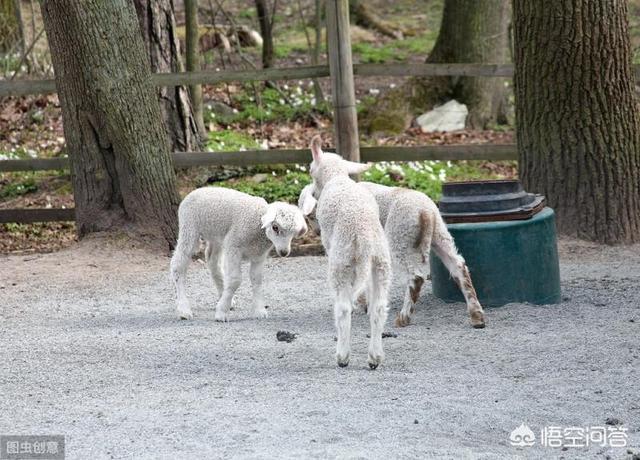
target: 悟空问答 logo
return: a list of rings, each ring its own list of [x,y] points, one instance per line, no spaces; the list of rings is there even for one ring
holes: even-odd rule
[[[511,432],[509,437],[511,445],[515,446],[524,447],[529,447],[534,445],[536,437],[533,431],[526,425],[523,423]]]

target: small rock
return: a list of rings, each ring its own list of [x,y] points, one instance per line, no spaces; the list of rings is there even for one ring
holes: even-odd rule
[[[452,100],[436,108],[417,117],[416,122],[420,127],[422,131],[426,133],[439,131],[447,132],[465,129],[466,119],[469,112],[467,106],[456,101],[456,100]]]
[[[622,421],[619,419],[615,417],[609,417],[605,420],[605,424],[608,425],[622,425]]]
[[[398,336],[396,333],[392,332],[383,332],[382,334],[382,338],[397,338]],[[367,334],[366,338],[370,338],[370,334]],[[337,338],[334,338],[335,341],[337,341]]]
[[[418,419],[414,419],[414,423],[413,421],[414,424],[419,424],[419,423]]]
[[[277,340],[283,342],[291,343],[296,338],[296,334],[286,331],[278,331],[276,335]]]
[[[630,319],[629,321],[630,323],[634,323],[635,321],[635,319]]]
[[[267,180],[268,176],[267,174],[263,173],[253,175],[250,180],[255,183],[261,183]]]
[[[234,116],[235,113],[232,107],[228,106],[228,105],[218,101],[211,101],[206,103],[206,107],[212,112],[216,114],[216,116],[225,117],[229,117]]]

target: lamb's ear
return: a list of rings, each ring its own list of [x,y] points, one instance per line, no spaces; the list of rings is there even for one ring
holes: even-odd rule
[[[315,188],[314,184],[309,184],[304,187],[299,197],[298,206],[302,211],[305,216],[310,214],[313,210],[317,204],[317,200],[313,196]]]
[[[269,206],[266,212],[261,218],[262,229],[266,229],[275,219],[276,215],[276,211],[273,207]]]
[[[322,148],[322,141],[320,135],[315,135],[312,139],[310,143],[310,149],[312,153],[313,160],[317,163],[321,162],[321,157],[323,152],[321,146]]]
[[[372,165],[371,163],[360,163],[348,161],[344,160],[344,164],[346,165],[348,173],[353,175],[362,173],[368,170]]]

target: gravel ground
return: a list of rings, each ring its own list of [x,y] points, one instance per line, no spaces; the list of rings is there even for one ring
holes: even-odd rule
[[[67,458],[461,458],[631,458],[640,451],[640,392],[638,388],[640,357],[640,247],[612,248],[561,240],[564,303],[553,306],[510,305],[487,311],[488,328],[476,331],[469,326],[463,304],[443,304],[425,291],[412,326],[397,330],[389,320],[387,330],[398,335],[384,339],[387,361],[376,371],[369,371],[366,361],[368,321],[362,313],[354,313],[352,357],[349,368],[335,368],[331,298],[325,285],[326,261],[322,256],[270,260],[266,272],[266,296],[272,306],[269,320],[249,319],[249,287],[243,282],[230,324],[214,323],[214,291],[203,265],[195,261],[189,275],[195,320],[179,321],[173,314],[174,298],[167,279],[168,259],[125,244],[96,239],[54,254],[0,257],[0,434],[64,434],[67,442]],[[601,426],[614,417],[628,430],[629,448],[598,447],[561,449],[541,446],[511,447],[508,434],[523,422],[537,433],[544,426]],[[297,334],[291,343],[275,340],[281,329]],[[391,301],[391,319],[401,300],[396,288]]]

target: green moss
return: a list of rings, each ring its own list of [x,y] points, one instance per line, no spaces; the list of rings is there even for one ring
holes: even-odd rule
[[[214,131],[209,133],[209,138],[205,146],[211,151],[236,151],[246,149],[256,149],[260,147],[255,140],[251,137],[242,132],[230,130],[224,130],[220,131]]]
[[[371,133],[398,134],[403,132],[408,126],[411,119],[411,115],[404,88],[401,87],[390,91],[378,98],[365,101],[367,105],[362,110],[362,116],[360,120],[361,129],[365,132]]]
[[[223,182],[216,184],[222,186],[235,189],[249,194],[262,197],[269,202],[278,201],[284,201],[292,203],[297,203],[298,197],[303,187],[311,182],[309,175],[303,172],[286,170],[283,175],[279,175],[274,171],[272,175],[267,175],[266,179],[260,182],[256,182],[251,178],[245,178]]]
[[[271,88],[264,88],[257,95],[251,85],[246,85],[243,92],[236,94],[233,98],[233,104],[236,109],[236,113],[226,116],[216,116],[205,107],[204,116],[206,122],[217,122],[223,125],[236,124],[243,126],[257,121],[268,122],[290,122],[308,119],[312,113],[327,113],[327,108],[323,101],[316,101],[312,88],[307,85],[291,85],[285,84],[281,86],[282,94]]]

